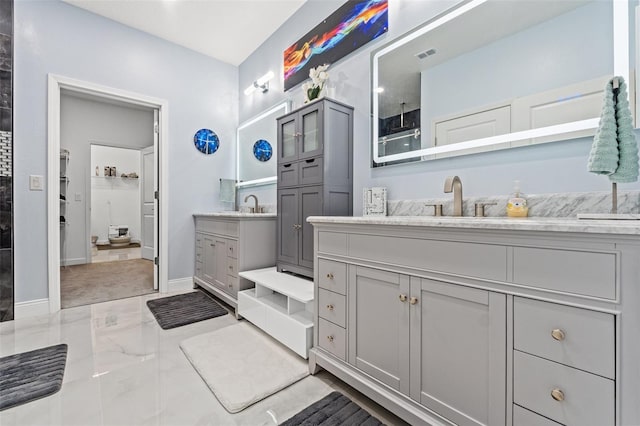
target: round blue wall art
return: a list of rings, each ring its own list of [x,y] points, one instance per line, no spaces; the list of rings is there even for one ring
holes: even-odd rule
[[[273,153],[273,149],[271,145],[268,141],[263,139],[259,139],[254,143],[253,148],[253,153],[256,159],[260,161],[265,162],[271,158]]]
[[[216,133],[209,129],[200,129],[195,133],[194,138],[194,144],[196,148],[201,152],[205,154],[211,154],[215,153],[218,149],[220,144],[219,139]]]

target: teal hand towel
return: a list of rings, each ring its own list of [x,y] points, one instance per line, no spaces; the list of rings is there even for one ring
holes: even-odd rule
[[[629,106],[627,91],[627,85],[621,77],[618,77],[620,81],[616,107],[617,141],[619,154],[618,167],[616,170],[609,178],[612,182],[625,183],[634,182],[638,180],[639,171],[638,144],[636,140],[633,127],[632,116]]]
[[[235,203],[236,199],[236,181],[233,179],[220,179],[220,193],[219,198],[220,202]]]
[[[631,113],[628,100],[627,86],[622,77],[613,77],[618,79],[619,83],[618,95],[614,98],[613,79],[608,82],[605,88],[604,102],[599,125],[593,143],[589,158],[588,167],[589,171],[598,174],[608,175],[611,182],[635,182],[638,178],[638,146],[633,128]]]

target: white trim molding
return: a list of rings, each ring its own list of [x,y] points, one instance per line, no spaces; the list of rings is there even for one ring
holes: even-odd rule
[[[168,292],[186,291],[194,288],[194,282],[193,277],[184,277],[186,278],[175,279],[169,280],[168,285]]]
[[[168,101],[136,93],[57,75],[48,74],[48,192],[47,196],[48,212],[47,222],[48,230],[48,283],[49,295],[48,302],[50,314],[60,310],[60,243],[59,220],[60,207],[59,202],[60,183],[59,179],[60,167],[59,163],[60,147],[60,94],[62,89],[73,92],[86,94],[105,99],[109,99],[152,108],[159,110],[159,141],[156,149],[159,167],[157,188],[160,192],[158,203],[159,219],[159,242],[157,246],[159,262],[158,275],[160,293],[168,292],[168,156]],[[24,303],[41,303],[41,300]]]
[[[48,315],[50,312],[50,303],[49,299],[39,299],[28,301],[15,303],[14,308],[14,319],[16,320],[43,315]]]

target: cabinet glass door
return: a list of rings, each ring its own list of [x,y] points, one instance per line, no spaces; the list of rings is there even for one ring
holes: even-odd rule
[[[279,141],[280,145],[278,148],[279,162],[297,160],[297,151],[296,147],[297,139],[296,122],[295,117],[291,117],[283,121],[280,121],[279,130],[280,134]]]
[[[300,123],[301,137],[299,158],[307,158],[323,154],[322,153],[322,115],[322,104],[316,104],[300,112]]]

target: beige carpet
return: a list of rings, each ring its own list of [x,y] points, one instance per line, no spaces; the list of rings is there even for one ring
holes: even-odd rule
[[[131,297],[154,292],[153,284],[153,261],[142,259],[95,263],[62,267],[60,271],[61,285],[61,308],[67,308],[84,305]]]

